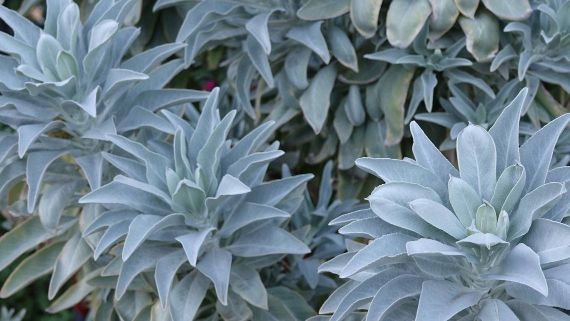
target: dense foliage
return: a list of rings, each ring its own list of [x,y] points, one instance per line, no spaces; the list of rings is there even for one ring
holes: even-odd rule
[[[568,320],[570,285],[570,191],[570,0],[163,0],[50,0],[0,1],[0,202],[6,233],[0,237],[0,269],[10,275],[1,281],[0,298],[14,297],[46,283],[50,313],[87,307],[87,320],[105,321],[392,320]],[[1,320],[38,320],[30,306],[7,301],[12,308],[29,310],[27,315],[2,307]]]

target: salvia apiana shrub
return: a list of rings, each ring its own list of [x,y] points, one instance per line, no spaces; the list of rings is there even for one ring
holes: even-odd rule
[[[570,321],[570,0],[191,0],[6,1],[0,6],[0,202],[5,232],[0,238],[0,270],[11,271],[1,284],[0,297],[8,298],[47,277],[48,313],[66,310],[80,304],[88,307],[87,321],[446,321]],[[13,305],[1,309],[1,321],[32,320],[38,316]]]

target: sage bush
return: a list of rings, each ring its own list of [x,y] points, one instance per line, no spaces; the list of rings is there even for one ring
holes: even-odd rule
[[[86,321],[319,321],[570,320],[570,165],[570,0],[202,0],[30,0],[4,2],[0,8],[0,199],[6,233],[0,237],[0,270],[12,271],[0,288],[0,297],[8,298],[48,276],[49,314],[80,305],[88,307]],[[27,320],[35,317],[13,305],[2,310],[2,320]]]

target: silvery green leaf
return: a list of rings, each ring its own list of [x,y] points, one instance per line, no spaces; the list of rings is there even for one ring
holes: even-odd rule
[[[392,260],[398,258],[406,253],[406,243],[415,239],[415,238],[404,234],[396,233],[384,235],[374,240],[355,254],[352,258],[346,265],[339,275],[342,278],[347,278],[369,267],[373,267],[385,264],[390,264]]]
[[[420,294],[423,280],[419,277],[411,275],[401,275],[389,281],[377,291],[371,303],[366,317],[366,321],[376,321],[383,320],[390,313],[389,311],[395,308],[402,303],[402,301],[416,296]]]
[[[65,208],[68,204],[70,199],[73,199],[78,187],[78,183],[72,182],[71,183],[54,185],[49,187],[49,188],[43,195],[39,202],[38,209],[38,214],[42,223],[47,230],[55,231],[59,225],[60,219],[64,212]]]
[[[503,301],[495,299],[486,299],[481,302],[481,309],[479,312],[478,317],[482,320],[509,321],[519,321],[519,319],[514,313]]]
[[[413,137],[413,144],[412,149],[416,160],[418,164],[428,169],[433,173],[436,173],[441,176],[458,176],[458,171],[439,151],[414,120],[410,125],[410,129]]]
[[[190,89],[164,89],[160,90],[147,90],[137,97],[136,103],[140,106],[149,110],[155,111],[160,109],[192,102],[202,101],[208,97],[208,93],[207,92]]]
[[[74,158],[81,168],[92,190],[99,188],[101,185],[103,166],[103,157],[101,153],[94,153]]]
[[[526,171],[521,165],[517,164],[509,166],[505,169],[498,179],[491,199],[491,203],[497,211],[506,211],[507,213],[511,213],[520,199],[525,185],[526,177]]]
[[[523,242],[539,255],[541,264],[547,264],[564,260],[570,257],[570,252],[567,250],[570,245],[569,239],[570,231],[570,226],[565,224],[545,219],[535,219],[529,231],[523,238]]]
[[[115,292],[115,299],[118,300],[122,298],[129,288],[129,286],[138,275],[144,271],[147,270],[156,265],[159,258],[164,255],[169,253],[168,249],[163,246],[157,245],[140,247],[125,261],[124,261],[120,267],[120,271]]]
[[[267,54],[265,53],[263,48],[256,39],[251,36],[249,36],[245,43],[247,53],[253,65],[263,78],[267,84],[269,88],[274,88],[274,80]]]
[[[118,22],[111,20],[103,20],[100,22],[91,29],[88,48],[89,52],[92,52],[93,50],[109,41],[117,32],[119,28]]]
[[[488,12],[482,11],[472,18],[464,17],[459,17],[459,23],[466,36],[466,46],[468,50],[478,62],[483,62],[491,60],[494,57],[498,50],[499,42],[499,26],[496,18],[491,15]],[[457,7],[461,10],[460,6]]]
[[[143,73],[147,73],[159,64],[165,59],[185,47],[185,44],[177,43],[168,43],[161,45],[157,46],[137,54],[121,63],[120,69],[124,69],[131,70],[135,72]]]
[[[425,238],[411,241],[406,244],[406,249],[408,254],[415,257],[415,258],[435,255],[450,256],[465,257],[466,255],[464,252],[457,248],[437,241]]]
[[[18,154],[22,159],[26,153],[31,146],[38,138],[42,134],[47,131],[58,127],[62,125],[60,121],[53,121],[48,123],[32,124],[19,126],[17,130],[18,134]]]
[[[453,283],[448,281],[440,280],[429,280],[423,282],[416,318],[416,321],[441,320],[448,320],[458,313],[478,303],[483,294],[482,292],[472,290]]]
[[[423,99],[427,109],[429,113],[432,111],[433,101],[434,90],[437,84],[437,79],[434,73],[430,70],[425,70],[419,78],[422,84]],[[415,91],[415,86],[414,89]]]
[[[352,258],[357,252],[348,252],[344,253],[338,255],[331,259],[323,263],[319,266],[318,271],[320,273],[328,272],[338,274],[342,271],[344,267]],[[332,298],[335,295],[336,291],[328,298]],[[328,312],[320,312],[323,313],[329,313],[334,311],[330,311]],[[348,282],[344,284],[349,284]],[[340,292],[340,287],[339,290]]]
[[[479,206],[475,214],[475,226],[480,232],[485,233],[494,233],[497,228],[497,215],[494,208],[488,203],[486,202],[480,206]]]
[[[491,272],[484,276],[486,279],[493,280],[500,280],[512,282],[528,286],[537,291],[545,296],[548,295],[548,288],[544,274],[540,266],[539,256],[531,249],[522,243],[515,246],[509,253],[499,266],[495,267]]]
[[[224,305],[219,302],[220,301],[216,302],[216,312],[220,315],[222,320],[227,321],[243,321],[252,320],[253,314],[251,309],[246,302],[236,295],[230,292],[228,298],[228,302]]]
[[[470,185],[460,178],[454,177],[450,177],[448,185],[450,203],[456,215],[464,227],[469,227],[475,218],[475,214],[478,208],[482,203],[483,201],[480,196]]]
[[[362,169],[382,179],[387,183],[393,182],[397,182],[417,184],[423,187],[431,188],[434,191],[441,197],[445,199],[447,197],[446,186],[440,178],[433,173],[421,166],[406,161],[389,159],[375,158],[369,158],[366,157],[357,159],[356,165]]]
[[[191,320],[195,317],[201,304],[204,299],[210,284],[210,281],[200,273],[187,274],[179,283],[174,286],[169,298],[169,310],[172,317],[172,321],[181,321],[190,319]]]
[[[329,2],[325,3],[318,0],[310,0],[305,2],[301,8],[297,12],[298,17],[304,20],[320,20],[334,18],[344,14],[348,12],[350,3],[350,0],[333,0]]]
[[[472,85],[476,87],[492,98],[495,98],[495,94],[493,90],[484,80],[466,72],[459,70],[451,69],[446,71],[447,76],[452,79],[454,83],[467,83]],[[460,92],[455,92],[458,94]]]
[[[33,46],[37,44],[40,36],[40,29],[33,23],[16,12],[11,10],[4,6],[0,6],[0,17],[7,25],[11,27],[15,34],[15,39],[22,41],[28,45]]]
[[[552,158],[552,154],[556,143],[560,135],[564,129],[570,122],[570,114],[565,114],[548,123],[528,139],[520,148],[521,162],[527,172],[527,179],[525,187],[525,191],[529,191],[544,183]]]
[[[146,74],[126,69],[112,68],[107,75],[107,76],[103,90],[103,95],[112,95],[133,82],[144,80],[150,78]]]
[[[312,308],[300,294],[285,287],[280,286],[268,289],[269,299],[269,309],[276,319],[280,320],[303,321],[315,314]]]
[[[386,19],[386,31],[388,40],[392,46],[400,48],[405,48],[409,46],[420,32],[428,18],[432,10],[428,0],[395,0],[390,4]],[[406,19],[402,19],[402,17],[406,17]]]
[[[516,58],[517,54],[511,45],[509,44],[501,49],[497,54],[493,60],[491,64],[490,71],[494,72],[503,66],[503,64],[507,62]]]
[[[179,226],[184,224],[185,218],[184,214],[171,214],[165,217],[154,215],[138,215],[132,220],[129,226],[129,231],[125,240],[122,253],[122,258],[125,262],[143,242],[153,233],[165,228],[173,226]]]
[[[519,300],[512,300],[507,303],[510,309],[518,315],[523,315],[529,320],[555,320],[566,321],[570,320],[567,314],[555,308],[536,305],[532,305]]]
[[[64,242],[55,242],[42,248],[22,261],[13,271],[5,281],[0,292],[0,297],[6,298],[12,295],[39,278],[51,272],[59,254],[64,245]]]
[[[197,268],[198,270],[212,281],[214,285],[218,299],[222,304],[226,305],[228,301],[228,292],[230,277],[230,273],[232,261],[232,254],[226,250],[215,247],[210,250],[198,261]]]
[[[350,137],[348,141],[340,146],[338,159],[339,161],[339,169],[348,169],[354,166],[354,162],[362,153],[364,146],[364,140],[365,128],[361,127],[356,127],[353,133]]]
[[[404,106],[409,86],[415,70],[413,68],[409,68],[399,65],[392,65],[383,75],[380,79],[381,86],[378,93],[379,97],[379,103],[384,113],[387,126],[385,140],[385,144],[389,146],[399,143],[403,136],[404,128]]]
[[[459,14],[459,12],[454,1],[455,0],[430,0],[430,3],[432,12],[429,19],[429,37],[432,41],[436,40],[440,38],[448,31],[452,28]]]
[[[305,89],[309,84],[307,77],[307,69],[312,53],[310,49],[304,46],[300,46],[291,50],[287,55],[285,61],[285,65],[284,69],[286,74],[288,78],[295,87],[299,89]]]
[[[319,21],[312,23],[299,26],[291,28],[287,33],[286,36],[291,39],[295,40],[309,48],[314,52],[321,58],[324,63],[328,64],[330,61],[330,54],[324,37],[321,31],[321,26],[324,21]]]
[[[230,215],[225,221],[219,233],[223,236],[230,236],[238,230],[253,223],[271,219],[285,219],[290,217],[290,214],[276,208],[267,205],[245,202],[234,211]]]
[[[330,106],[330,96],[333,88],[337,73],[336,68],[333,64],[320,70],[317,74],[311,81],[310,85],[306,91],[302,95],[299,101],[305,117],[313,129],[316,134],[320,133],[327,117]]]
[[[510,216],[509,240],[515,239],[527,233],[531,225],[533,220],[541,217],[552,208],[564,193],[566,193],[565,185],[555,182],[542,185],[528,193],[521,199],[517,208]]]
[[[529,17],[532,12],[532,9],[529,2],[525,0],[514,2],[499,2],[488,0],[482,0],[482,1],[486,8],[492,12],[495,15],[503,19],[510,20],[523,20]]]
[[[98,241],[93,254],[95,260],[98,260],[99,257],[113,245],[117,243],[121,239],[128,233],[128,228],[130,224],[130,220],[125,220],[117,222],[111,225],[106,229],[104,233]]]
[[[483,199],[491,199],[496,180],[496,173],[497,151],[492,136],[480,126],[470,125],[461,131],[457,139],[457,154],[460,174],[461,178],[471,185]]]
[[[467,233],[465,228],[454,214],[454,213],[439,203],[428,199],[417,199],[409,203],[410,208],[423,219],[428,223],[446,233],[457,239],[461,239],[467,236]]]
[[[28,200],[27,209],[30,214],[34,210],[40,190],[41,183],[48,167],[56,160],[68,152],[65,150],[59,150],[51,151],[39,151],[28,153],[26,165],[26,181],[28,185]]]
[[[62,311],[70,308],[74,306],[80,302],[96,288],[88,283],[91,280],[100,273],[100,270],[94,270],[69,287],[66,291],[55,300],[51,304],[45,311],[49,313],[54,313]]]
[[[489,131],[489,133],[493,138],[497,150],[504,151],[497,154],[497,175],[501,175],[504,169],[514,164],[520,160],[519,149],[519,122],[512,119],[519,119],[525,106],[524,102],[525,102],[528,95],[528,90],[525,88],[520,91],[516,97],[503,111],[499,116]]]
[[[53,273],[49,285],[48,296],[50,300],[54,298],[57,293],[65,283],[69,279],[92,257],[92,251],[90,247],[82,237],[80,233],[75,233],[66,243],[59,254],[59,255],[53,269]]]
[[[566,309],[569,306],[565,298],[565,294],[568,289],[568,272],[567,274],[568,265],[566,264],[561,265],[546,269],[544,272],[548,286],[548,295],[544,296],[538,292],[531,290],[519,285],[510,285],[507,289],[509,294],[516,298],[532,304],[553,307],[558,307],[562,309]],[[567,313],[563,315],[567,317]]]
[[[264,309],[268,309],[268,301],[267,292],[257,271],[243,264],[237,264],[232,267],[230,281],[231,289],[242,298],[249,303],[257,307]]]
[[[192,35],[196,30],[200,28],[203,22],[207,21],[213,14],[226,15],[240,5],[223,1],[218,1],[216,2],[207,2],[201,3],[187,12],[182,25],[176,38],[176,42],[182,42]]]
[[[459,11],[465,16],[469,18],[474,18],[475,12],[476,12],[479,5],[479,0],[454,0],[455,3]]]
[[[328,36],[331,47],[332,54],[336,57],[341,64],[350,69],[358,73],[358,62],[355,50],[349,38],[345,32],[340,28],[335,26],[331,26],[328,30]]]
[[[249,20],[245,25],[246,30],[251,34],[263,49],[263,50],[267,56],[271,53],[271,42],[269,34],[268,26],[268,22],[270,15],[279,9],[274,9],[267,12],[258,14]]]
[[[347,116],[348,103],[345,100],[344,104],[344,108],[337,108],[334,116],[333,125],[338,137],[341,144],[347,144],[352,135],[354,128]]]
[[[349,93],[345,104],[344,105],[344,109],[347,117],[350,122],[353,126],[359,126],[364,123],[366,117],[365,110],[363,105],[359,87],[355,85],[351,85],[349,89]]]
[[[342,320],[360,306],[371,301],[374,296],[381,287],[399,274],[395,271],[389,271],[385,273],[379,273],[361,282],[354,287],[347,288],[348,292],[342,297],[335,310],[333,315],[330,320],[333,321],[338,321]]]
[[[354,237],[361,237],[375,239],[383,236],[390,233],[400,232],[398,229],[391,225],[387,224],[382,220],[376,217],[371,217],[373,218],[368,218],[351,222],[344,226],[340,228],[338,232],[343,235],[346,235]]]
[[[196,266],[198,259],[199,254],[200,256],[200,250],[203,244],[208,236],[213,230],[212,228],[207,228],[196,231],[192,231],[176,238],[177,241],[181,243],[186,254],[188,261],[192,266]]]
[[[378,26],[378,21],[383,0],[350,0],[350,16],[352,23],[360,34],[366,38],[370,38],[376,33]]]
[[[157,288],[159,298],[162,308],[167,308],[168,298],[171,292],[171,288],[177,272],[183,263],[187,262],[187,258],[184,252],[179,250],[171,253],[160,258],[157,262],[154,276]]]
[[[268,226],[262,229],[258,229],[243,235],[229,245],[227,249],[237,256],[244,257],[254,257],[275,254],[305,254],[310,253],[310,249],[306,245],[289,233],[280,228],[272,226]]]

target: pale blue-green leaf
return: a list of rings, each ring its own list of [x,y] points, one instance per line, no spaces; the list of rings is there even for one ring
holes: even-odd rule
[[[536,305],[554,307],[564,309],[568,309],[570,305],[567,299],[567,294],[570,289],[570,280],[568,271],[570,267],[568,264],[563,264],[544,270],[545,277],[548,285],[548,295],[546,296],[517,284],[507,286],[507,293],[517,299]],[[561,320],[558,318],[553,318],[547,320]]]
[[[479,5],[480,0],[454,0],[457,8],[463,15],[469,18],[474,18],[475,12],[476,12]]]
[[[330,55],[327,44],[323,35],[321,31],[321,26],[324,21],[319,21],[312,23],[294,27],[289,30],[286,35],[289,38],[295,40],[309,48],[314,52],[327,64],[330,62]]]
[[[400,301],[415,297],[421,293],[423,279],[417,276],[409,275],[401,275],[389,281],[378,290],[371,303],[366,317],[366,321],[376,321],[387,320],[386,318],[389,314],[391,310],[395,308],[403,302]]]
[[[103,95],[110,96],[116,93],[121,89],[128,85],[132,84],[134,82],[145,80],[149,78],[146,74],[126,69],[113,68],[108,72],[103,89]]]
[[[140,214],[138,211],[134,210],[116,209],[118,210],[111,210],[104,213],[95,219],[88,225],[84,228],[83,233],[84,237],[89,235],[105,227],[107,227],[126,220],[130,221]]]
[[[219,233],[220,236],[225,237],[229,237],[238,230],[253,223],[260,222],[260,221],[279,218],[280,219],[285,219],[290,217],[290,214],[276,208],[262,204],[258,204],[249,202],[245,202],[233,211],[225,221]]]
[[[485,201],[484,204],[480,205],[477,210],[475,216],[475,225],[478,230],[483,233],[495,233],[497,226],[497,215],[494,208],[489,203]]]
[[[171,290],[172,284],[178,270],[183,263],[187,262],[187,258],[184,251],[178,250],[160,258],[157,262],[154,276],[158,292],[159,299],[162,307],[166,308]]]
[[[566,224],[544,219],[535,219],[529,231],[521,241],[528,246],[539,255],[541,264],[547,264],[552,263],[570,258],[570,253],[569,249],[570,245],[570,227]]]
[[[91,258],[93,253],[91,248],[86,241],[82,237],[78,231],[66,243],[59,255],[55,264],[52,276],[50,281],[48,293],[48,297],[51,301],[64,284],[68,280]]]
[[[26,181],[28,185],[28,200],[27,209],[29,213],[32,213],[35,207],[40,190],[41,183],[48,167],[57,159],[68,152],[65,150],[47,151],[39,151],[28,153],[26,165]]]
[[[184,225],[185,217],[183,214],[171,214],[164,217],[156,215],[150,215],[142,214],[144,215],[139,215],[132,220],[129,226],[129,230],[123,246],[122,257],[123,261],[126,261],[143,242],[153,233],[168,227]]]
[[[481,302],[481,308],[478,314],[479,320],[500,321],[520,321],[519,319],[507,305],[503,301],[496,299],[486,299]]]
[[[411,241],[406,244],[406,248],[408,255],[417,256],[426,255],[430,256],[431,255],[456,256],[463,257],[467,255],[464,252],[457,248],[437,241],[425,238],[424,238],[413,241]]]
[[[493,14],[500,18],[507,20],[523,20],[527,18],[531,15],[532,11],[529,1],[525,0],[515,1],[504,1],[482,0],[482,1],[486,8],[490,10]]]
[[[45,311],[49,313],[54,313],[69,309],[79,303],[96,288],[88,283],[101,272],[98,270],[94,270],[69,287],[66,291],[55,300],[51,304]]]
[[[349,38],[345,32],[340,28],[335,26],[331,26],[328,30],[328,39],[331,46],[331,50],[333,55],[337,58],[340,63],[346,67],[358,73],[358,63],[357,59],[356,52]]]
[[[202,2],[195,6],[187,12],[182,25],[179,30],[176,40],[179,43],[184,41],[203,25],[203,23],[211,19],[213,15],[227,15],[240,5],[236,3],[225,2],[219,1],[221,2]]]
[[[66,184],[52,185],[44,192],[42,197],[39,202],[38,209],[38,214],[41,221],[45,228],[52,231],[56,230],[59,225],[60,218],[64,213],[65,208],[69,205],[69,201],[75,199],[75,194],[79,186],[76,182],[72,182]]]
[[[15,38],[24,42],[30,46],[35,46],[38,42],[40,35],[41,30],[31,21],[27,19],[22,15],[15,11],[9,9],[6,6],[0,5],[0,19],[9,26],[11,27],[15,34]]]
[[[216,192],[216,198],[221,196],[236,195],[240,195],[245,194],[251,191],[251,189],[237,178],[229,174],[225,174],[222,178]]]
[[[210,281],[200,273],[186,275],[174,288],[169,297],[169,311],[173,321],[193,320],[199,309],[205,297],[210,284]]]
[[[382,179],[387,183],[392,182],[397,182],[417,184],[431,189],[437,193],[443,199],[447,199],[447,188],[443,180],[427,169],[423,167],[413,163],[401,160],[397,160],[384,158],[371,158],[365,157],[357,159],[356,164],[360,168]],[[444,179],[447,181],[447,177]]]
[[[228,246],[227,249],[237,256],[246,257],[255,257],[276,254],[305,254],[310,253],[310,249],[302,242],[281,228],[274,226],[268,226],[262,229],[258,229],[252,232],[242,235]]]
[[[464,17],[459,17],[459,23],[466,37],[466,48],[478,62],[484,62],[489,61],[494,57],[498,50],[499,44],[499,25],[497,19],[486,11],[480,11],[474,18]],[[461,12],[461,6],[458,7]]]
[[[384,0],[350,0],[350,16],[352,23],[360,34],[366,38],[371,38],[376,32],[378,27],[380,11],[383,1]]]
[[[421,75],[419,79],[421,80],[422,86],[423,99],[427,109],[429,113],[432,111],[433,103],[433,97],[435,88],[437,85],[437,79],[434,73],[430,70],[426,69]]]
[[[88,50],[92,51],[96,48],[108,42],[119,30],[119,26],[118,22],[111,20],[102,20],[90,30],[89,39],[89,43]]]
[[[304,174],[284,178],[263,183],[257,186],[253,187],[251,192],[246,196],[245,200],[254,203],[264,204],[270,206],[275,206],[297,189],[301,187],[314,177],[312,174]]]
[[[309,84],[307,77],[307,70],[311,55],[312,55],[312,51],[308,48],[304,46],[299,46],[289,51],[285,59],[284,68],[287,77],[294,86],[298,89],[305,89]]]
[[[95,248],[93,256],[96,261],[108,248],[115,244],[127,234],[129,225],[130,225],[130,220],[124,220],[113,224],[107,228],[99,240]]]
[[[471,186],[462,179],[455,177],[450,177],[448,185],[450,203],[456,215],[464,227],[469,227],[475,219],[475,214],[478,207],[482,204],[483,200]]]
[[[267,56],[271,53],[271,42],[268,27],[268,22],[270,15],[279,9],[274,9],[269,11],[259,14],[250,19],[245,25],[246,30],[251,34],[263,49],[263,50]]]
[[[546,176],[549,169],[552,158],[552,154],[559,137],[570,121],[570,112],[557,118],[546,125],[539,130],[526,141],[520,148],[521,163],[525,167],[527,174],[527,179],[525,187],[525,191],[530,191],[536,188],[545,182]]]
[[[349,107],[348,101],[344,101],[344,103],[340,103],[345,107],[343,108],[338,108],[335,112],[333,123],[333,127],[335,130],[339,140],[341,144],[341,146],[348,143],[353,133],[354,127],[351,123],[347,116],[347,110]]]
[[[416,238],[408,235],[397,233],[383,235],[379,238],[374,240],[355,254],[347,264],[339,275],[342,278],[347,278],[369,267],[374,267],[385,264],[389,264],[397,258],[406,254],[406,243],[415,240]]]
[[[246,52],[252,64],[263,78],[265,82],[269,88],[273,88],[275,84],[273,75],[271,70],[271,66],[269,62],[268,55],[258,41],[252,36],[248,36],[246,42]]]
[[[526,173],[525,168],[518,164],[514,164],[506,168],[502,173],[497,181],[493,195],[491,199],[491,203],[497,212],[504,211],[511,213],[520,199],[525,185],[526,177]]]
[[[333,0],[325,2],[318,0],[308,0],[297,12],[297,16],[304,20],[321,20],[334,18],[344,14],[348,12],[350,4],[350,0]]]
[[[196,268],[213,282],[218,299],[223,305],[227,305],[230,276],[230,272],[232,263],[232,254],[226,250],[215,247],[207,252],[199,261]]]
[[[209,97],[209,93],[204,91],[189,89],[157,89],[153,90],[147,90],[139,95],[136,100],[136,104],[151,111],[155,111],[161,109],[186,103],[202,101]]]
[[[327,118],[331,102],[330,99],[331,94],[335,81],[337,73],[336,67],[333,65],[329,65],[319,71],[311,81],[310,85],[300,98],[299,102],[303,111],[305,117],[315,133],[318,134],[322,129]]]
[[[508,236],[510,241],[526,234],[531,226],[533,220],[540,218],[551,209],[566,191],[565,185],[557,182],[552,182],[540,186],[526,195],[521,199],[517,208],[509,217],[510,219],[510,226]]]
[[[458,313],[478,303],[483,294],[482,292],[476,291],[448,281],[440,280],[430,280],[423,282],[415,321],[449,320]]]
[[[401,141],[404,133],[404,107],[408,91],[415,69],[399,65],[391,65],[379,80],[380,87],[378,93],[380,107],[384,113],[386,124],[385,144],[389,146],[397,144]]]
[[[366,114],[361,95],[360,91],[359,86],[353,85],[349,89],[349,93],[347,97],[346,103],[344,105],[344,110],[348,119],[353,126],[359,126],[363,124],[366,119]]]
[[[496,180],[496,171],[497,151],[492,136],[480,126],[469,125],[460,133],[457,139],[457,155],[460,174],[461,178],[471,185],[483,199],[491,199]]]
[[[200,250],[205,241],[208,236],[214,229],[212,228],[207,228],[196,231],[192,231],[176,238],[176,240],[182,244],[184,250],[189,263],[193,266],[196,266],[198,258],[200,254]]]
[[[144,271],[149,270],[154,267],[159,259],[169,253],[168,249],[163,246],[148,246],[144,247],[141,247],[125,261],[124,261],[120,267],[120,271],[115,292],[115,299],[120,300],[129,288],[129,286],[135,278],[137,276]]]
[[[540,265],[539,257],[531,248],[521,243],[513,248],[500,264],[483,277],[490,280],[500,280],[525,285],[537,291],[545,296],[548,296],[548,286],[543,272]]]
[[[18,154],[20,158],[23,158],[25,154],[38,137],[43,134],[43,133],[56,128],[62,125],[60,121],[52,121],[48,123],[33,124],[18,126],[17,130],[18,134]]]
[[[254,269],[244,264],[238,264],[233,266],[231,271],[230,282],[231,289],[242,298],[249,303],[257,307],[264,309],[268,309],[268,301],[267,292],[258,272]]]
[[[497,150],[502,152],[497,154],[497,175],[501,175],[504,169],[516,163],[520,160],[519,149],[519,119],[525,107],[525,102],[528,96],[528,89],[524,87],[506,108],[503,111],[489,130],[489,134],[493,137]]]
[[[64,242],[55,242],[42,248],[22,261],[13,271],[5,281],[0,292],[0,298],[6,298],[12,295],[39,278],[51,272],[59,254],[64,245]]]
[[[390,224],[386,224],[386,222],[377,217],[373,217],[354,221],[340,228],[338,232],[343,235],[347,235],[353,237],[361,237],[369,239],[375,239],[390,233],[401,232],[398,228]]]
[[[488,233],[475,233],[457,242],[458,244],[466,246],[471,246],[477,249],[481,247],[485,247],[489,250],[496,245],[507,246],[510,244],[503,240],[494,234]]]
[[[459,14],[459,10],[458,10],[454,0],[429,0],[430,2],[432,12],[429,19],[429,37],[432,42],[440,38],[448,31],[453,27]]]
[[[95,153],[89,154],[77,157],[75,157],[75,160],[82,170],[86,178],[91,189],[92,190],[98,189],[101,185],[103,166],[103,157],[101,153],[97,152]]]
[[[452,212],[440,203],[434,201],[429,199],[418,199],[411,202],[409,205],[412,210],[428,223],[448,234],[456,239],[461,239],[467,236],[467,232],[465,228],[458,219],[453,212]]]
[[[428,0],[395,0],[390,4],[386,19],[386,32],[388,40],[392,46],[399,48],[405,48],[409,46],[420,32],[432,11],[430,4]]]
[[[494,72],[500,68],[503,64],[518,57],[518,55],[510,44],[501,49],[496,55],[491,64],[490,71]]]
[[[442,177],[457,176],[459,175],[457,169],[453,166],[430,140],[415,121],[410,123],[410,130],[412,134],[413,140],[412,150],[415,158],[419,165]]]
[[[359,282],[352,280],[348,280],[348,281],[340,285],[326,300],[322,305],[319,310],[319,314],[327,314],[334,313],[338,308],[342,300],[346,296],[359,285]]]
[[[184,48],[187,45],[180,43],[168,43],[161,45],[157,46],[137,54],[121,63],[120,68],[122,69],[126,69],[141,73],[145,73],[148,72],[170,56]]]

